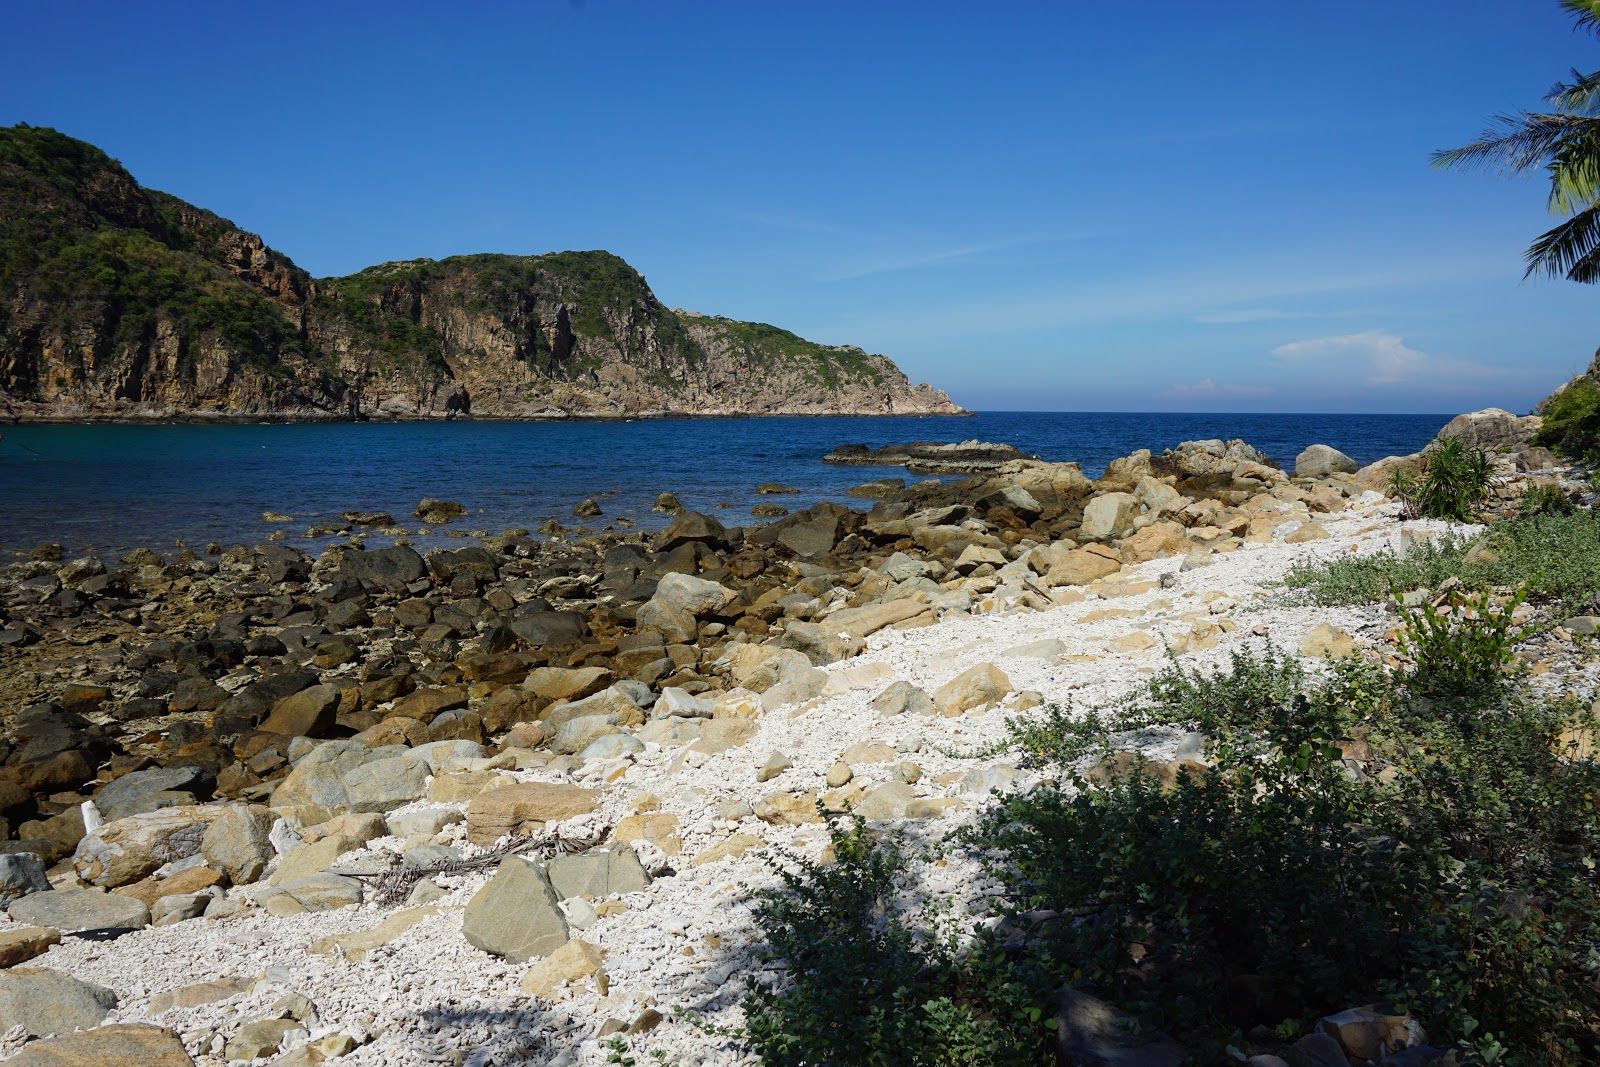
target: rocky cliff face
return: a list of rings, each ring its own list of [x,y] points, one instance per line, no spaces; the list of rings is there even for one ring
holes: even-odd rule
[[[125,170],[96,148],[47,129],[0,128],[0,411],[14,418],[296,417],[619,417],[658,414],[960,414],[942,391],[910,383],[889,359],[854,348],[817,345],[781,329],[665,308],[633,268],[606,252],[565,252],[533,257],[480,255],[384,264],[345,278],[315,279],[252,235],[209,212],[162,193],[142,189]]]

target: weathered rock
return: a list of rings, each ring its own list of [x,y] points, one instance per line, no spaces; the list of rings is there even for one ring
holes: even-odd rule
[[[275,854],[269,836],[275,818],[267,808],[254,805],[229,805],[207,828],[200,845],[200,851],[208,865],[226,875],[234,884],[241,885],[256,881]]]
[[[1426,1039],[1424,1030],[1409,1014],[1396,1015],[1381,1011],[1374,1006],[1348,1010],[1319,1019],[1316,1030],[1336,1039],[1347,1057],[1376,1061]]]
[[[1302,639],[1299,646],[1302,655],[1310,658],[1337,659],[1353,655],[1359,651],[1359,647],[1351,636],[1341,629],[1328,623],[1320,623],[1309,631]]]
[[[263,1019],[246,1023],[226,1045],[225,1052],[227,1060],[251,1060],[272,1055],[278,1051],[286,1034],[291,1030],[299,1028],[301,1024],[293,1019]]]
[[[139,899],[90,889],[66,889],[36,893],[16,901],[8,909],[12,919],[20,923],[52,928],[68,933],[96,930],[140,929],[150,923],[148,907]]]
[[[123,775],[98,790],[94,797],[96,807],[107,822],[163,807],[196,803],[196,792],[208,792],[206,785],[207,774],[203,768],[192,765],[150,768]]]
[[[783,773],[793,767],[793,760],[783,752],[775,751],[769,755],[766,761],[757,772],[756,779],[758,783],[764,783],[778,777]]]
[[[1051,586],[1072,586],[1087,585],[1099,578],[1116,573],[1121,567],[1120,561],[1101,551],[1097,551],[1092,548],[1077,548],[1058,555],[1045,577],[1046,583]]]
[[[6,1061],[10,1067],[107,1067],[195,1067],[181,1040],[172,1030],[146,1024],[115,1024],[61,1035],[28,1043],[15,1057]]]
[[[548,700],[577,700],[601,691],[611,685],[616,679],[612,671],[598,667],[576,668],[540,667],[529,673],[522,685],[523,690]]]
[[[324,936],[316,939],[305,949],[309,955],[340,955],[358,963],[375,949],[388,944],[412,926],[442,912],[439,907],[423,906],[408,908],[391,914],[376,926],[368,930]]]
[[[472,798],[467,811],[467,834],[469,842],[480,845],[492,844],[507,835],[528,833],[541,827],[547,822],[560,821],[593,811],[600,799],[597,791],[570,785],[534,782],[497,787]]]
[[[1011,682],[1004,672],[992,664],[981,663],[965,670],[939,688],[932,696],[938,713],[947,717],[959,715],[971,710],[995,703],[1013,691]]]
[[[87,1029],[97,1026],[118,1003],[118,998],[111,989],[81,981],[61,972],[45,969],[14,968],[0,972],[0,1031],[19,1026],[29,1035],[40,1037],[47,1035]]]
[[[304,913],[334,910],[361,902],[364,894],[361,882],[354,878],[328,873],[323,873],[268,890],[258,897],[258,903],[270,914],[280,917]]]
[[[462,930],[468,942],[487,952],[517,962],[549,955],[569,941],[570,933],[567,922],[557,903],[558,898],[542,865],[526,857],[510,856],[502,860],[493,877],[470,900],[463,913]]]
[[[351,578],[386,592],[404,593],[409,584],[417,581],[426,575],[426,565],[421,556],[412,548],[398,545],[382,549],[366,551],[346,551],[341,558],[337,572],[340,577]]]
[[[653,598],[639,607],[636,616],[636,624],[640,630],[653,631],[660,634],[666,642],[678,644],[693,643],[697,633],[697,625],[694,616],[688,612],[673,607],[659,600]]]
[[[57,929],[41,927],[21,927],[0,932],[0,968],[11,968],[41,955],[51,947],[60,943],[61,935]]]
[[[74,852],[73,862],[81,879],[95,885],[114,887],[138,881],[165,864],[195,855],[211,822],[220,816],[222,808],[209,806],[167,807],[103,824],[82,839]]]
[[[863,639],[883,628],[921,615],[928,610],[927,604],[909,598],[884,601],[851,609],[845,609],[829,615],[825,621],[826,628],[836,633],[844,633],[855,639]]]
[[[677,516],[669,526],[658,538],[655,546],[658,551],[668,551],[685,543],[696,542],[710,546],[727,544],[728,532],[721,522],[713,516],[697,512],[683,512]]]
[[[1509,451],[1529,443],[1542,426],[1542,419],[1539,415],[1517,416],[1503,409],[1487,408],[1478,411],[1457,415],[1439,431],[1435,439],[1457,438],[1468,447],[1492,451]]]
[[[755,815],[764,822],[771,824],[798,825],[820,821],[817,805],[817,796],[814,791],[800,792],[782,792],[770,794],[757,801],[753,806]]]
[[[0,854],[0,907],[8,907],[14,902],[30,894],[51,890],[51,885],[45,873],[45,865],[37,855],[25,852]]]
[[[604,994],[607,990],[602,964],[604,953],[597,947],[579,939],[571,939],[531,967],[520,982],[522,991],[534,996],[548,998],[562,985],[592,978],[596,979],[597,992]]]
[[[692,868],[730,858],[736,858],[744,855],[751,850],[763,847],[764,843],[759,837],[744,833],[736,833],[710,847],[693,858],[689,864]]]
[[[697,616],[718,612],[735,597],[733,591],[717,583],[674,572],[662,576],[652,599],[672,609]]]
[[[580,896],[599,898],[611,895],[636,892],[647,887],[651,880],[631,848],[622,847],[608,850],[593,850],[579,854],[557,856],[550,860],[546,868],[549,879],[559,899]]]
[[[891,716],[909,713],[932,714],[936,709],[932,698],[922,689],[905,680],[898,680],[873,699],[873,705],[882,715]]]
[[[300,827],[318,824],[348,810],[349,800],[344,784],[344,775],[364,764],[383,757],[359,741],[349,740],[332,740],[318,745],[300,761],[274,792],[269,805],[271,809]]]
[[[340,704],[340,690],[333,685],[321,684],[302,690],[284,698],[276,704],[260,728],[265,732],[283,734],[289,736],[321,737],[333,726]]]
[[[1083,539],[1101,541],[1121,535],[1129,530],[1138,504],[1130,493],[1113,492],[1100,494],[1090,499],[1084,510],[1079,536]]]
[[[1354,474],[1360,466],[1351,458],[1338,450],[1324,444],[1312,444],[1297,456],[1293,473],[1294,478],[1324,478],[1335,473],[1345,473]]]
[[[432,498],[423,498],[413,512],[414,516],[431,525],[451,522],[455,518],[467,515],[467,508],[458,502],[448,501]]]

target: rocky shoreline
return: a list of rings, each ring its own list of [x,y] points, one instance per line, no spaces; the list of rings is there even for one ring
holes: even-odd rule
[[[1198,665],[1264,636],[1314,659],[1388,641],[1383,608],[1282,608],[1267,590],[1294,562],[1395,546],[1403,527],[1382,491],[1401,456],[1362,469],[1325,445],[1310,447],[1286,473],[1242,441],[1204,441],[1120,458],[1093,482],[1074,464],[1011,458],[957,482],[874,483],[870,510],[823,502],[764,525],[730,529],[712,515],[680,511],[664,532],[572,540],[517,529],[423,556],[405,545],[365,550],[358,536],[313,558],[282,543],[165,558],[141,549],[119,561],[63,560],[48,545],[0,573],[1,899],[0,1050],[22,1063],[604,1063],[613,1034],[688,1063],[754,1063],[720,1028],[739,1024],[740,977],[756,971],[749,893],[773,880],[768,849],[813,856],[826,846],[817,805],[942,839],[985,803],[990,790],[1024,787],[1032,774],[1011,755],[981,755],[1005,734],[1005,719],[1075,694],[1091,701],[1128,690],[1172,653]],[[1563,474],[1526,441],[1536,425],[1499,412],[1464,416],[1450,426],[1499,451],[1503,494]],[[953,861],[936,887],[982,915],[984,875]],[[1183,759],[1182,737],[1156,739],[1152,758]],[[448,521],[453,505],[435,500],[430,521]]]
[[[159,410],[144,414],[108,414],[88,412],[76,416],[57,408],[43,414],[0,412],[0,424],[21,425],[145,425],[164,424],[197,425],[283,424],[349,422],[402,423],[450,421],[469,422],[592,422],[605,423],[658,420],[789,418],[882,418],[913,419],[974,416],[974,412],[954,407],[948,411],[812,411],[808,410],[757,412],[742,409],[679,411],[635,411],[606,414],[582,411],[541,414],[504,415],[463,413],[420,415],[365,413],[357,418],[341,412],[314,411],[303,413],[270,412],[261,414]]]

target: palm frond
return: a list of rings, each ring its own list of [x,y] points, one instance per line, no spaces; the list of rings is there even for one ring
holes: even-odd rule
[[[1524,277],[1538,275],[1567,278],[1574,281],[1593,282],[1600,278],[1600,205],[1592,205],[1565,222],[1541,235],[1525,253],[1527,267]]]
[[[1575,15],[1575,21],[1578,28],[1600,33],[1600,0],[1561,0],[1560,6]]]
[[[1551,183],[1548,205],[1551,215],[1570,215],[1587,208],[1600,196],[1600,138],[1585,134],[1565,140],[1552,155],[1547,168]]]
[[[1573,68],[1571,72],[1572,82],[1558,82],[1547,94],[1545,98],[1550,105],[1563,112],[1585,115],[1594,115],[1600,111],[1600,71],[1584,74]]]
[[[1504,173],[1521,173],[1549,160],[1565,143],[1589,137],[1600,143],[1600,118],[1577,115],[1525,112],[1518,115],[1499,115],[1494,121],[1499,125],[1485,131],[1477,142],[1460,148],[1437,151],[1430,156],[1431,165],[1438,168],[1457,167],[1479,167],[1496,169]]]

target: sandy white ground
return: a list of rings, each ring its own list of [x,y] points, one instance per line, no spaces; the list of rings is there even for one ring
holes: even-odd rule
[[[423,921],[361,962],[307,954],[305,946],[321,935],[371,928],[392,910],[368,905],[281,919],[253,909],[230,920],[192,920],[103,942],[69,938],[32,963],[114,988],[122,1002],[108,1022],[149,1020],[180,1032],[199,1065],[221,1065],[224,1041],[246,1021],[278,1015],[273,1008],[290,989],[310,998],[318,1014],[311,1035],[342,1029],[361,1044],[339,1063],[362,1065],[551,1063],[592,1065],[606,1063],[606,1043],[596,1033],[607,1018],[628,1023],[649,1007],[667,1017],[655,1030],[629,1039],[639,1063],[650,1063],[652,1049],[683,1065],[755,1063],[732,1041],[676,1016],[680,1011],[712,1026],[738,1026],[744,976],[752,972],[750,894],[775,879],[759,852],[694,868],[687,861],[736,831],[753,834],[774,845],[813,855],[826,841],[821,825],[768,827],[750,815],[734,822],[718,813],[779,790],[823,789],[823,777],[849,745],[873,739],[895,746],[896,762],[855,765],[856,781],[869,788],[888,779],[897,760],[917,763],[919,795],[962,797],[964,806],[943,818],[900,823],[913,838],[943,838],[986,803],[990,776],[968,772],[1009,762],[958,758],[1005,733],[1005,714],[997,712],[952,719],[913,715],[884,718],[870,703],[892,678],[805,707],[768,713],[755,740],[722,754],[684,759],[682,749],[649,748],[630,760],[588,765],[575,775],[520,771],[520,779],[571,781],[604,788],[603,816],[610,823],[634,812],[641,796],[652,793],[681,823],[679,869],[624,899],[628,910],[601,917],[579,935],[605,950],[609,992],[603,997],[585,982],[543,1002],[518,990],[526,964],[512,964],[475,949],[461,936],[459,911],[488,875],[446,880],[445,912]],[[1123,655],[1106,647],[1137,627],[1162,640],[1189,629],[1213,592],[1237,602],[1225,615],[1238,625],[1212,648],[1183,657],[1192,666],[1225,662],[1230,650],[1266,634],[1282,648],[1295,649],[1306,630],[1327,621],[1369,644],[1394,622],[1382,607],[1292,608],[1271,605],[1265,589],[1296,561],[1397,547],[1401,528],[1389,504],[1325,517],[1330,539],[1302,544],[1250,544],[1179,574],[1180,559],[1158,559],[1123,573],[1149,579],[1174,571],[1176,586],[1109,600],[1094,598],[1042,612],[1022,610],[873,635],[866,655],[825,668],[840,673],[876,664],[930,691],[973,663],[995,662],[1016,688],[1083,705],[1109,699],[1147,677],[1163,660],[1161,647]],[[253,990],[196,1008],[152,1014],[151,997],[189,984],[224,978],[260,979]],[[926,888],[979,911],[986,888],[970,865],[925,868]],[[1062,640],[1067,656],[1097,656],[1089,663],[1006,656],[1007,649],[1050,638]],[[770,783],[757,783],[756,772],[775,749],[789,755],[795,766]],[[1138,611],[1134,616],[1081,624],[1087,614],[1109,608]],[[374,851],[399,847],[387,837],[369,844]]]

